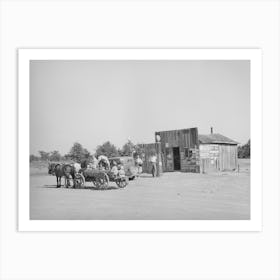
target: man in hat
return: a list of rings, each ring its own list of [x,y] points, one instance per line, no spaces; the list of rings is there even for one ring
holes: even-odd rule
[[[149,161],[151,162],[152,166],[152,176],[155,177],[157,172],[157,157],[155,152],[152,152],[152,154]]]

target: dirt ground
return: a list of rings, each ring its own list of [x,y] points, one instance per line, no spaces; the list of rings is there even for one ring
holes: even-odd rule
[[[84,189],[76,189],[56,188],[56,177],[47,174],[47,169],[44,165],[38,166],[31,166],[30,173],[30,219],[43,220],[142,220],[230,220],[239,220],[250,219],[250,160],[240,160],[240,172],[227,172],[211,174],[199,174],[175,172],[165,173],[159,178],[152,178],[150,174],[144,174],[139,178],[133,181],[124,189],[118,189],[115,183],[111,181],[109,190],[97,190],[93,188],[93,184],[88,182]]]

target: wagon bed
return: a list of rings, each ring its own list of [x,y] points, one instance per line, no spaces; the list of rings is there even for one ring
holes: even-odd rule
[[[110,181],[116,183],[119,188],[123,188],[127,186],[128,184],[128,177],[126,176],[119,176],[114,175],[111,171],[107,170],[103,170],[88,168],[84,169],[83,168],[80,172],[75,175],[75,186],[78,187],[83,187],[86,181],[87,182],[92,182],[95,187],[99,189],[106,189],[108,186]]]

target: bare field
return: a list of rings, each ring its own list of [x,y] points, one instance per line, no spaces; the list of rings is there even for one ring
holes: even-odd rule
[[[76,189],[56,188],[56,177],[47,174],[47,168],[43,165],[31,165],[30,172],[30,219],[43,220],[163,220],[239,220],[250,219],[250,160],[240,160],[240,172],[229,172],[210,174],[199,174],[175,172],[165,173],[159,178],[152,178],[150,174],[144,174],[139,178],[133,181],[124,189],[118,189],[115,183],[111,181],[109,190],[96,190],[91,183],[87,183],[85,189]]]

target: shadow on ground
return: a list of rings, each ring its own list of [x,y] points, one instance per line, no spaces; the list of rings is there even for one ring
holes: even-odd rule
[[[54,188],[61,189],[65,189],[72,190],[70,189],[77,190],[87,190],[98,191],[115,190],[120,189],[119,187],[115,186],[109,186],[105,188],[97,188],[93,186],[86,186],[79,188],[75,188],[71,187],[67,188],[63,186],[59,187],[59,188],[55,185],[45,185],[40,188],[49,188],[53,189]]]

